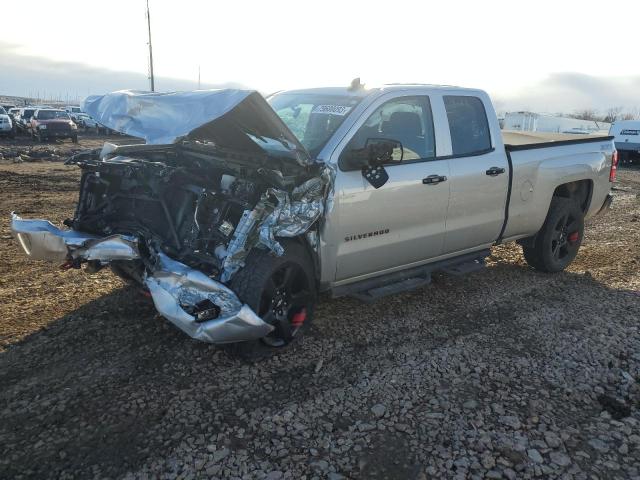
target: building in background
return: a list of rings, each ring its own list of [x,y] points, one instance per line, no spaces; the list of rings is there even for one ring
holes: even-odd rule
[[[539,114],[531,112],[510,112],[505,114],[502,127],[505,130],[532,132],[565,133],[574,134],[600,134],[607,133],[611,125],[610,123],[556,116],[545,114]]]

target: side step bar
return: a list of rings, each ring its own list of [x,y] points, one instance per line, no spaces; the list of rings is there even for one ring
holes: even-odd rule
[[[490,250],[487,249],[433,263],[411,268],[350,284],[333,288],[331,292],[333,298],[344,296],[350,296],[367,303],[371,303],[386,296],[416,289],[428,285],[431,281],[431,274],[435,271],[441,271],[457,276],[476,271],[482,269],[485,265],[484,258],[490,255]]]

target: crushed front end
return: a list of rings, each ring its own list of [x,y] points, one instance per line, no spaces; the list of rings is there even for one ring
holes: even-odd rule
[[[213,343],[226,343],[253,340],[269,334],[274,327],[263,321],[225,285],[244,264],[244,260],[251,249],[262,248],[281,256],[282,247],[276,238],[305,235],[317,239],[316,225],[324,210],[324,203],[331,181],[331,172],[326,166],[310,162],[303,152],[284,135],[276,134],[280,125],[267,122],[259,115],[271,115],[254,95],[250,94],[219,118],[175,139],[173,143],[121,146],[106,145],[101,151],[84,152],[68,161],[82,168],[79,199],[73,218],[63,221],[68,229],[59,229],[46,220],[26,220],[12,213],[12,232],[25,253],[34,259],[59,262],[66,268],[82,268],[92,273],[108,265],[119,275],[141,284],[148,290],[159,313],[193,338]],[[266,125],[246,125],[238,130],[238,120],[260,119]]]

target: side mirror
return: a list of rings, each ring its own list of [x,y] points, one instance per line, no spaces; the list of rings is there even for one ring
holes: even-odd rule
[[[369,150],[369,166],[377,166],[392,163],[402,162],[404,152],[401,142],[392,139],[378,138],[368,138],[364,147]]]
[[[400,142],[395,140],[382,138],[368,138],[363,149],[352,149],[345,151],[341,159],[341,163],[343,168],[348,171],[359,170],[369,167],[375,167],[390,163],[402,162],[403,156],[403,148]]]

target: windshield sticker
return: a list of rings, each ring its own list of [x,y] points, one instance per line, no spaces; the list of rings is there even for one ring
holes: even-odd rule
[[[346,115],[350,111],[351,107],[342,105],[318,105],[314,107],[311,113],[320,114],[328,114],[342,116]]]

